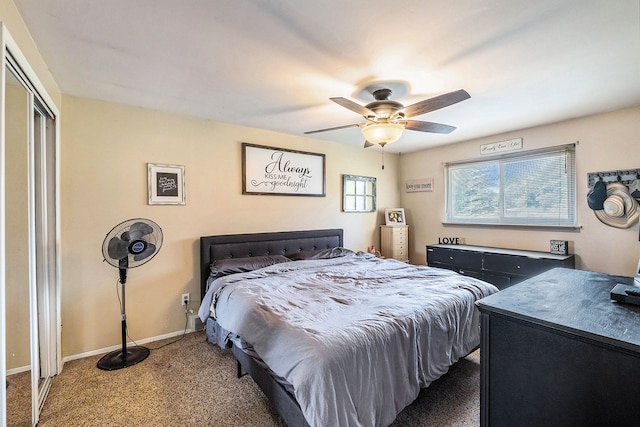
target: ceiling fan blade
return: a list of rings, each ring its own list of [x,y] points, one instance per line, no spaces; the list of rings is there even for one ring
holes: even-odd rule
[[[463,89],[418,102],[408,106],[398,111],[396,114],[403,113],[405,118],[417,116],[436,110],[440,109],[470,98],[470,95]]]
[[[407,120],[406,122],[405,129],[417,131],[434,133],[447,134],[453,132],[457,127],[437,123],[420,121],[414,120]]]
[[[107,252],[110,257],[115,260],[119,260],[128,257],[128,242],[117,237],[110,238],[108,245]]]
[[[156,246],[152,243],[148,243],[146,249],[142,252],[133,256],[134,261],[138,261],[146,258],[153,254],[156,250]]]
[[[366,140],[365,139],[364,148],[366,148],[376,145],[376,144],[370,142]]]
[[[349,124],[351,125],[346,125],[328,128],[304,132],[304,134],[311,134],[323,132],[328,131],[336,130],[353,127],[359,127],[362,125],[360,124]]]
[[[341,97],[334,97],[329,99],[340,105],[365,117],[370,116],[376,117],[377,116],[375,112],[357,103],[345,98]]]

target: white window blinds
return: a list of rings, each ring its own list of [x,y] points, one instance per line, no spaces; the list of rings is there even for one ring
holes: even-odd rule
[[[550,149],[540,150],[500,157],[446,165],[445,173],[447,181],[446,202],[446,222],[453,223],[563,226],[576,226],[575,174],[575,145],[569,145]]]

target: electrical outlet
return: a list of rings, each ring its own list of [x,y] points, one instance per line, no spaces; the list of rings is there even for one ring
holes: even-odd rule
[[[190,294],[188,293],[183,293],[181,297],[182,305],[188,305],[190,301]]]

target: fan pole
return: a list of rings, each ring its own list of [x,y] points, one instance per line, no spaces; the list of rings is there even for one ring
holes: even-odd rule
[[[127,271],[124,267],[119,269],[120,274],[121,292],[121,299],[122,297],[121,306],[121,327],[122,349],[121,353],[123,361],[123,366],[127,367],[127,357],[126,334],[127,330],[126,321],[126,304],[125,300],[126,298],[125,292],[126,286],[126,275]]]
[[[126,304],[125,286],[126,282],[128,258],[120,259],[120,267],[121,299],[121,324],[122,346],[121,350],[116,350],[107,354],[100,359],[97,364],[98,368],[105,370],[115,370],[125,368],[136,364],[144,360],[149,356],[150,352],[148,348],[140,346],[127,347]]]

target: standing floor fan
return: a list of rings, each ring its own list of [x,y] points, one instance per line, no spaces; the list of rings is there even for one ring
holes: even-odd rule
[[[128,269],[137,267],[151,260],[160,249],[163,237],[161,228],[154,222],[148,219],[134,218],[125,221],[117,225],[106,235],[102,247],[103,257],[109,264],[119,269],[119,281],[121,285],[121,320],[122,348],[111,352],[102,357],[97,364],[98,368],[105,370],[116,370],[134,365],[146,359],[151,351],[147,348],[140,346],[127,347],[127,332],[125,302],[125,287]]]

